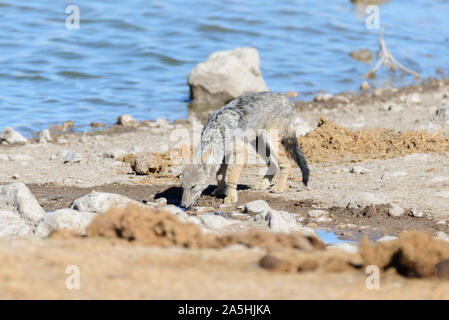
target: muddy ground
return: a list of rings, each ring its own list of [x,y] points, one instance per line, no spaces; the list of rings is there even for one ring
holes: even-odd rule
[[[396,236],[407,230],[422,230],[434,235],[439,231],[449,234],[447,202],[449,198],[449,156],[448,152],[449,94],[449,80],[429,80],[420,85],[403,88],[389,88],[361,94],[347,93],[326,102],[296,102],[296,114],[301,120],[299,127],[313,131],[298,138],[309,161],[312,174],[309,187],[302,186],[299,168],[293,167],[288,190],[282,194],[251,190],[263,173],[263,167],[259,165],[247,167],[241,178],[238,204],[219,209],[222,200],[211,196],[212,186],[199,200],[197,206],[210,207],[227,215],[233,212],[242,212],[241,206],[251,200],[264,199],[272,208],[296,214],[302,225],[316,229],[332,230],[342,239],[359,241],[366,235],[374,241],[384,236]],[[188,249],[158,248],[94,238],[50,239],[41,240],[18,239],[1,241],[0,298],[273,298],[277,299],[316,298],[448,298],[448,282],[435,279],[409,279],[392,271],[382,273],[381,290],[368,290],[365,285],[366,274],[361,270],[346,270],[342,272],[326,272],[318,270],[301,273],[278,273],[262,269],[258,262],[267,253],[259,248]],[[0,185],[22,180],[28,186],[46,211],[69,207],[74,200],[94,190],[118,193],[142,202],[164,197],[171,204],[179,205],[181,193],[179,186],[180,163],[171,164],[164,173],[143,176],[135,174],[123,156],[143,152],[168,153],[189,137],[170,135],[178,130],[192,130],[192,121],[177,121],[169,125],[163,122],[142,123],[136,129],[116,126],[103,130],[95,129],[86,133],[67,132],[54,134],[51,143],[38,143],[37,139],[24,145],[0,145]],[[367,192],[382,199],[382,203],[359,210],[347,208],[347,204],[358,194]],[[65,285],[67,265],[79,265],[82,271],[82,286],[80,290],[66,290]],[[306,215],[311,208],[322,208],[329,211],[331,220],[319,223]],[[388,211],[392,203],[405,209],[401,217],[390,217]],[[63,161],[67,151],[79,153],[77,162]],[[412,217],[410,212],[421,213],[422,217]],[[208,115],[199,115],[198,119],[205,119]],[[191,215],[202,214],[192,210]]]

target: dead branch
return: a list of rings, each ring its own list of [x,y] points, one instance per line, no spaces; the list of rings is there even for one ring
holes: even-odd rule
[[[383,37],[383,29],[380,32],[380,50],[381,56],[379,60],[374,67],[365,74],[365,78],[374,78],[377,71],[383,64],[392,71],[396,71],[398,67],[401,70],[402,74],[407,73],[414,75],[415,79],[420,77],[418,73],[404,66],[397,61],[393,56],[389,50],[388,50]]]

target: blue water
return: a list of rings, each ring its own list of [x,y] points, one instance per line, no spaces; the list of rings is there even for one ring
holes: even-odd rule
[[[322,88],[332,93],[342,91],[357,90],[370,66],[354,60],[347,55],[350,51],[367,47],[375,52],[378,47],[378,30],[368,30],[365,26],[365,15],[363,9],[355,7],[349,0],[320,0],[308,1],[296,0],[262,1],[255,0],[197,1],[166,0],[162,1],[111,1],[77,0],[72,2],[35,0],[30,1],[0,0],[0,130],[7,124],[28,135],[32,132],[69,119],[75,121],[77,129],[84,130],[92,120],[113,123],[119,114],[129,113],[139,120],[161,117],[174,119],[186,117],[189,92],[186,82],[189,70],[213,52],[244,46],[255,46],[260,52],[262,74],[271,90],[283,92],[290,90],[300,91],[303,99],[309,99]],[[386,27],[385,38],[390,49],[401,63],[421,73],[422,77],[436,76],[435,70],[442,66],[445,76],[449,76],[449,0],[392,0],[380,6],[380,24]],[[412,75],[401,78],[383,70],[373,82],[375,86],[408,84],[414,81]],[[80,8],[80,30],[68,30],[65,25],[66,17],[65,8],[74,3]]]

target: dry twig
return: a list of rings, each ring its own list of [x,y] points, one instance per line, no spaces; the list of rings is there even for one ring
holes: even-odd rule
[[[402,72],[402,74],[407,73],[413,74],[416,79],[420,77],[418,73],[404,66],[397,61],[393,56],[389,50],[388,50],[383,37],[383,29],[380,32],[380,49],[381,55],[380,59],[372,69],[364,75],[367,78],[374,78],[377,71],[382,65],[382,64],[389,68],[392,71],[396,71],[398,67]]]

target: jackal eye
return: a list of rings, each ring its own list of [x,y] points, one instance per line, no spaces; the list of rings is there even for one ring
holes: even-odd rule
[[[190,189],[192,190],[196,188],[196,185],[193,185]]]

